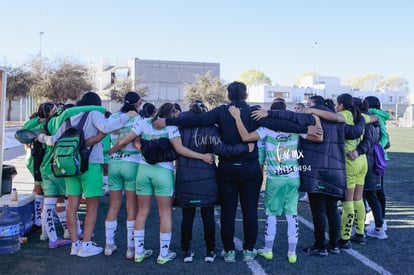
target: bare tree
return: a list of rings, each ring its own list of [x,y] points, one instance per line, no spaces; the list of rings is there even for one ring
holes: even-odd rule
[[[374,73],[370,73],[372,74],[368,74],[350,79],[345,81],[345,83],[349,84],[352,88],[352,89],[361,90],[367,90],[374,91],[379,89],[384,78],[382,75]]]
[[[10,121],[11,119],[12,105],[12,101],[25,97],[29,94],[30,88],[33,83],[33,80],[31,76],[30,72],[26,71],[23,67],[17,67],[13,68],[9,67],[6,67],[7,73],[8,71],[7,77],[6,98],[8,103],[7,114],[7,120]]]
[[[32,88],[31,91],[32,96],[36,98],[46,98],[55,102],[65,103],[69,100],[77,100],[87,91],[92,90],[92,84],[91,84],[89,72],[86,66],[74,62],[68,59],[64,59],[63,61],[55,61],[55,66],[43,59],[33,59],[31,64],[33,76],[35,83]]]
[[[244,71],[240,74],[240,81],[246,84],[247,86],[262,85],[266,84],[267,85],[271,85],[272,82],[270,78],[267,76],[261,71],[251,69]]]
[[[227,98],[226,84],[218,77],[212,77],[210,72],[208,72],[204,75],[195,75],[196,81],[190,84],[185,84],[184,89],[185,89],[184,96],[187,103],[190,103],[195,100],[200,100],[204,102],[209,108],[213,108],[217,106],[226,102]]]
[[[399,76],[391,76],[381,83],[380,88],[382,90],[401,91],[399,90],[407,89],[408,87],[409,82],[405,79]]]
[[[115,82],[110,91],[111,93],[111,100],[113,100],[117,102],[123,102],[125,94],[130,91],[134,91],[138,93],[141,97],[142,98],[148,96],[149,92],[149,88],[147,87],[139,87],[140,83],[141,83],[141,79],[139,78],[135,80],[135,88],[133,88],[133,82],[131,79],[127,78],[122,78],[124,79],[116,79]]]

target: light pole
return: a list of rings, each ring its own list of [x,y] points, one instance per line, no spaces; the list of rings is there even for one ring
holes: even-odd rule
[[[319,96],[319,48],[319,44],[316,40],[313,44],[315,51],[315,61],[316,79],[316,85],[317,93]]]
[[[39,52],[38,56],[41,57],[42,55],[42,35],[45,33],[41,31],[40,33],[39,31]]]

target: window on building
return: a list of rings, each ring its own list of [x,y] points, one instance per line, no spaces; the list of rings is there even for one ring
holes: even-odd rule
[[[116,69],[115,70],[115,77],[118,79],[124,79],[128,78],[129,74],[129,69],[127,68],[118,68]]]
[[[269,98],[289,98],[289,92],[279,91],[269,91],[268,94]]]
[[[304,100],[309,100],[310,98],[311,97],[315,95],[316,95],[316,93],[312,93],[306,92],[304,94]]]
[[[390,101],[388,102],[393,102],[393,96],[389,96],[388,100]]]

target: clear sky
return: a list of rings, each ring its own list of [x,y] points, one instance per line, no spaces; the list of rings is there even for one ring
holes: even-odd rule
[[[343,80],[370,73],[378,73],[386,77],[397,75],[409,80],[412,92],[414,87],[414,1],[356,0],[343,1],[315,0],[257,0],[253,1],[233,0],[110,0],[60,0],[1,0],[1,16],[0,65],[8,64],[19,65],[39,53],[41,43],[42,56],[51,58],[62,56],[70,57],[85,63],[96,63],[105,58],[112,63],[130,58],[161,60],[216,62],[221,64],[221,78],[227,81],[237,80],[241,72],[250,69],[262,70],[275,83],[291,85],[296,77],[306,71],[313,71],[325,76],[339,76]]]

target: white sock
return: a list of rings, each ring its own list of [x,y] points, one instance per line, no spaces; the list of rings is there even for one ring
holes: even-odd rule
[[[38,226],[42,226],[42,218],[41,216],[44,197],[43,195],[37,195],[36,193],[35,197],[34,206],[34,224]]]
[[[117,220],[113,220],[115,221],[105,221],[105,228],[106,244],[109,245],[114,245],[114,242],[115,232],[117,228]]]
[[[160,255],[164,257],[168,255],[170,243],[171,241],[171,233],[161,233],[160,231]]]
[[[77,226],[77,230],[78,236],[82,234],[82,231],[80,222],[78,214],[76,214]]]
[[[127,232],[127,247],[133,247],[135,246],[134,241],[134,230],[135,220],[130,220],[132,221],[127,220],[126,224]]]
[[[62,226],[63,230],[66,230],[67,228],[66,211],[66,209],[58,213],[56,210],[56,214],[58,218],[60,223]],[[56,207],[65,207],[65,203],[58,203],[57,202]]]
[[[277,217],[275,216],[268,216],[267,219],[266,223],[265,240],[265,248],[270,251],[273,249],[274,242],[276,234],[277,228]]]
[[[134,238],[135,252],[136,254],[140,254],[144,253],[145,249],[144,245],[145,233],[145,229],[141,229],[143,230],[134,230]]]
[[[295,252],[297,247],[299,230],[298,225],[298,220],[297,215],[285,215],[287,220],[288,226],[287,234],[288,236],[288,247],[289,252]]]
[[[103,176],[104,190],[105,193],[109,191],[108,178],[108,176]]]
[[[55,205],[56,207],[57,198],[44,198],[44,203],[42,213],[42,224],[43,224],[49,239],[49,240],[53,242],[57,240],[56,230],[55,228],[53,214],[54,216]]]

